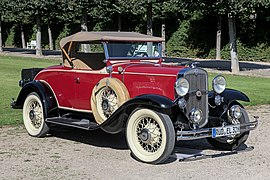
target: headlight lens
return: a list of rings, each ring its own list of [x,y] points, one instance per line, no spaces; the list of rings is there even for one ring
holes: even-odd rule
[[[200,109],[194,108],[193,108],[190,113],[190,120],[194,123],[199,123],[202,119],[202,111]]]
[[[187,94],[189,90],[189,82],[184,78],[180,78],[176,81],[175,86],[176,93],[180,96],[183,96]]]
[[[213,79],[212,84],[213,89],[216,93],[220,94],[221,93],[225,90],[226,86],[226,81],[224,77],[219,75],[220,76],[217,76]]]
[[[241,118],[242,114],[241,107],[238,105],[234,105],[230,108],[229,112],[230,116],[235,119],[237,119]]]

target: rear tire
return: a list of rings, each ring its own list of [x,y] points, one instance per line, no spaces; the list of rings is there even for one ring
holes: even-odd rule
[[[134,157],[138,160],[147,163],[156,164],[161,163],[168,159],[174,148],[175,142],[175,133],[173,125],[171,120],[169,116],[149,109],[135,109],[129,118],[126,129],[126,136],[128,145]]]
[[[34,137],[42,137],[46,135],[49,131],[49,128],[45,122],[44,111],[43,105],[40,98],[38,94],[34,92],[31,92],[26,98],[24,102],[23,109],[23,121],[28,134]]]

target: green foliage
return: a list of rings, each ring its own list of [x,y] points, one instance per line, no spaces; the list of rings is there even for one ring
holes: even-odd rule
[[[167,45],[168,56],[169,55],[180,56],[180,57],[187,54],[188,49],[186,41],[188,38],[189,34],[188,34],[190,27],[190,21],[186,20],[182,21],[184,22],[181,22],[179,27],[176,32],[173,33],[171,37],[168,41],[166,45]]]
[[[161,23],[166,23],[166,35],[168,55],[187,57],[195,57],[204,58],[215,57],[215,49],[217,16],[222,16],[224,20],[222,26],[222,43],[223,48],[222,53],[223,58],[228,58],[229,53],[227,44],[229,40],[228,36],[227,19],[228,13],[235,15],[237,20],[237,36],[240,42],[238,47],[239,59],[269,61],[270,29],[270,0],[211,0],[144,0],[0,0],[0,14],[5,23],[2,23],[2,33],[7,46],[18,45],[22,43],[19,37],[19,28],[16,29],[17,33],[7,33],[12,31],[8,28],[16,24],[22,24],[25,30],[25,36],[27,40],[34,40],[36,37],[35,25],[37,16],[41,18],[42,28],[43,46],[47,47],[46,25],[51,24],[53,39],[57,47],[61,38],[76,32],[80,31],[80,23],[82,19],[86,14],[88,25],[88,31],[98,31],[103,30],[110,31],[117,30],[117,16],[121,16],[122,31],[134,31],[146,33],[146,8],[149,3],[153,3],[153,29],[154,35],[161,36]],[[15,40],[11,39],[16,35]],[[34,26],[34,30],[30,29]],[[9,35],[7,40],[7,34]]]
[[[11,28],[9,33],[5,42],[5,46],[10,47],[14,46],[15,44],[14,40],[15,40],[16,29],[16,25],[13,25],[15,26],[11,26],[13,27]]]
[[[264,43],[260,44],[258,43],[256,46],[252,47],[247,46],[239,41],[240,40],[237,40],[237,44],[238,58],[240,61],[259,61],[270,62],[270,47]],[[230,59],[230,48],[228,43],[227,45],[223,47],[221,51],[222,59]],[[208,58],[212,59],[215,58],[215,51],[216,50],[212,49],[207,58]]]
[[[70,35],[71,31],[71,30],[68,25],[69,24],[65,24],[63,31],[61,31],[55,42],[56,44],[56,49],[60,49],[60,40],[65,37],[69,35]]]

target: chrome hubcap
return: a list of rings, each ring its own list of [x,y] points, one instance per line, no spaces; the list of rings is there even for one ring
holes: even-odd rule
[[[33,126],[38,129],[41,126],[42,122],[42,108],[38,102],[36,101],[31,101],[29,104],[29,119],[30,119]]]
[[[139,121],[137,125],[136,131],[138,140],[139,143],[144,150],[148,152],[156,152],[160,147],[162,143],[162,136],[161,129],[159,125],[153,118],[149,117],[142,117]]]
[[[113,113],[118,107],[118,102],[116,93],[110,88],[109,87],[105,87],[100,94],[101,94],[100,99],[101,97],[101,106],[103,113],[106,118],[110,117]]]
[[[151,134],[148,129],[143,129],[139,135],[139,137],[142,141],[144,143],[149,143],[151,139]]]
[[[31,120],[32,121],[35,117],[36,116],[34,110],[31,110],[29,113],[29,117]]]

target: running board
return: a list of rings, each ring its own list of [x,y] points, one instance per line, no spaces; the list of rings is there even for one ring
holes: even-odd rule
[[[88,130],[94,130],[99,128],[99,126],[98,124],[87,119],[76,119],[70,118],[58,117],[55,117],[51,118],[47,118],[45,121],[45,122],[54,124],[66,126],[78,128]]]

